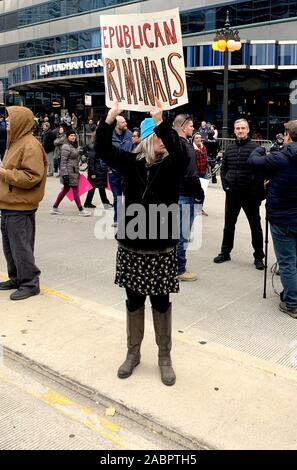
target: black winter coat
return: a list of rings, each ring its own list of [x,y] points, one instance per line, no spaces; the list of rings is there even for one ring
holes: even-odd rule
[[[127,152],[112,145],[113,126],[102,121],[96,131],[96,142],[95,147],[97,158],[104,159],[109,166],[119,171],[125,179],[125,204],[126,214],[130,209],[133,215],[126,215],[125,219],[119,221],[117,236],[119,242],[135,250],[156,251],[173,247],[177,244],[179,239],[178,226],[178,204],[180,177],[184,163],[178,134],[172,128],[167,121],[163,121],[159,126],[155,127],[154,131],[162,140],[169,154],[163,159],[148,167],[145,159],[137,160],[137,153]],[[174,204],[174,210],[169,218],[160,216],[155,225],[155,219],[149,216],[149,211],[162,204],[166,208]],[[128,233],[131,226],[140,213],[136,207],[144,211],[144,217],[139,217],[138,233],[135,239],[131,239]],[[132,206],[137,203],[137,207]],[[164,234],[164,225],[166,230]]]
[[[183,172],[180,183],[180,191],[179,189],[180,196],[192,197],[202,203],[204,199],[204,193],[201,185],[197,168],[196,159],[196,152],[193,146],[186,138],[180,137],[180,142],[183,155],[184,159],[184,163]]]
[[[49,130],[43,133],[42,142],[44,149],[46,152],[47,153],[53,152],[55,149],[55,147],[54,142],[57,136],[56,132],[49,129]]]
[[[216,140],[208,140],[203,142],[206,148],[207,152],[208,160],[211,161],[215,161],[217,157],[220,147],[219,142]]]
[[[87,146],[88,162],[88,179],[94,188],[106,188],[107,184],[107,180],[108,166],[100,159],[96,158],[96,153],[93,144]],[[95,174],[96,178],[94,180],[90,177]]]
[[[224,154],[221,169],[221,177],[223,189],[233,191],[242,191],[251,195],[259,197],[260,200],[263,199],[264,187],[264,177],[255,174],[252,169],[247,163],[248,158],[254,149],[260,146],[249,138],[242,140],[237,140],[228,146]]]
[[[263,155],[264,149],[260,148],[255,150],[248,159],[248,163],[250,164],[253,171],[265,171],[269,179],[267,199],[267,208],[269,223],[282,226],[293,226],[297,227],[297,141],[285,146],[280,152],[275,152],[267,156]]]
[[[5,129],[0,126],[0,158],[2,159],[6,150],[7,134],[7,133],[6,129]]]

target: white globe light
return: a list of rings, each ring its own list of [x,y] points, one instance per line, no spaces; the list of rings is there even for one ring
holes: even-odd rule
[[[232,52],[233,51],[235,51],[237,46],[236,45],[236,41],[231,39],[227,41],[227,46],[228,50]]]

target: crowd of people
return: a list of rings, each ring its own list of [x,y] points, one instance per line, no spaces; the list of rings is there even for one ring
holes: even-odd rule
[[[97,187],[104,207],[109,210],[112,206],[105,192],[108,174],[113,197],[114,223],[118,244],[115,283],[126,290],[127,330],[127,356],[118,370],[118,378],[128,378],[140,361],[140,350],[144,334],[145,300],[148,295],[151,301],[161,380],[166,385],[174,385],[176,378],[171,359],[172,332],[172,305],[169,294],[179,291],[179,281],[197,281],[197,273],[187,270],[187,250],[195,217],[200,213],[207,215],[203,208],[205,195],[201,185],[201,178],[208,178],[210,161],[214,159],[219,151],[216,130],[203,121],[198,131],[194,130],[193,118],[186,114],[177,114],[172,124],[163,118],[162,104],[157,100],[150,117],[143,120],[138,127],[130,131],[118,104],[114,105],[96,127],[92,127],[93,138],[87,149],[89,158],[88,177],[92,187],[88,193],[83,207],[78,190],[80,178],[79,165],[80,148],[77,142],[77,122],[74,115],[65,114],[63,122],[43,120],[41,144],[33,135],[36,121],[31,111],[24,107],[8,107],[4,130],[6,142],[6,151],[0,170],[0,199],[2,240],[9,280],[0,283],[0,290],[14,290],[10,300],[21,300],[39,294],[39,268],[35,265],[34,251],[36,210],[45,193],[46,177],[58,172],[63,186],[54,203],[51,212],[54,216],[62,213],[58,207],[71,188],[79,216],[90,217],[93,197]],[[279,135],[267,156],[263,147],[249,137],[249,123],[244,119],[237,119],[234,124],[235,139],[224,151],[221,169],[222,186],[226,196],[223,238],[220,253],[212,260],[217,264],[231,260],[237,217],[243,208],[250,226],[255,269],[261,270],[265,268],[260,210],[261,201],[267,198],[267,212],[283,288],[279,308],[283,312],[297,319],[297,121],[286,122],[284,135]],[[167,210],[155,219],[152,209],[157,210],[161,206]],[[135,221],[135,207],[143,217]]]

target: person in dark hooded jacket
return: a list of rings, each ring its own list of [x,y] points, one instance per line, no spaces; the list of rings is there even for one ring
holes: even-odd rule
[[[275,251],[279,267],[282,284],[284,289],[279,307],[284,312],[297,319],[297,270],[296,266],[297,256],[297,120],[293,120],[285,124],[284,148],[279,152],[275,152],[264,157],[265,149],[261,147],[254,150],[247,161],[254,169],[258,169],[268,175],[269,179],[267,199],[267,212]]]
[[[40,271],[35,262],[34,253],[35,231],[35,216],[38,206],[44,195],[47,170],[47,161],[46,154],[42,146],[32,134],[34,123],[34,116],[30,109],[20,106],[12,106],[7,108],[7,149],[0,172],[0,196],[1,226],[3,251],[7,264],[8,280],[0,283],[0,291],[16,289],[10,296],[11,300],[22,300],[40,293],[39,281]]]

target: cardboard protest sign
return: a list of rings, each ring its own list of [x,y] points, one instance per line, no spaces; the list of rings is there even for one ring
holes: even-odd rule
[[[155,103],[155,95],[160,99],[165,111],[187,103],[188,99],[187,93],[179,12],[178,8],[161,12],[125,15],[101,15],[100,20],[102,55],[104,62],[104,71],[106,98],[106,106],[111,107],[114,102],[119,101],[123,110],[149,111]]]

